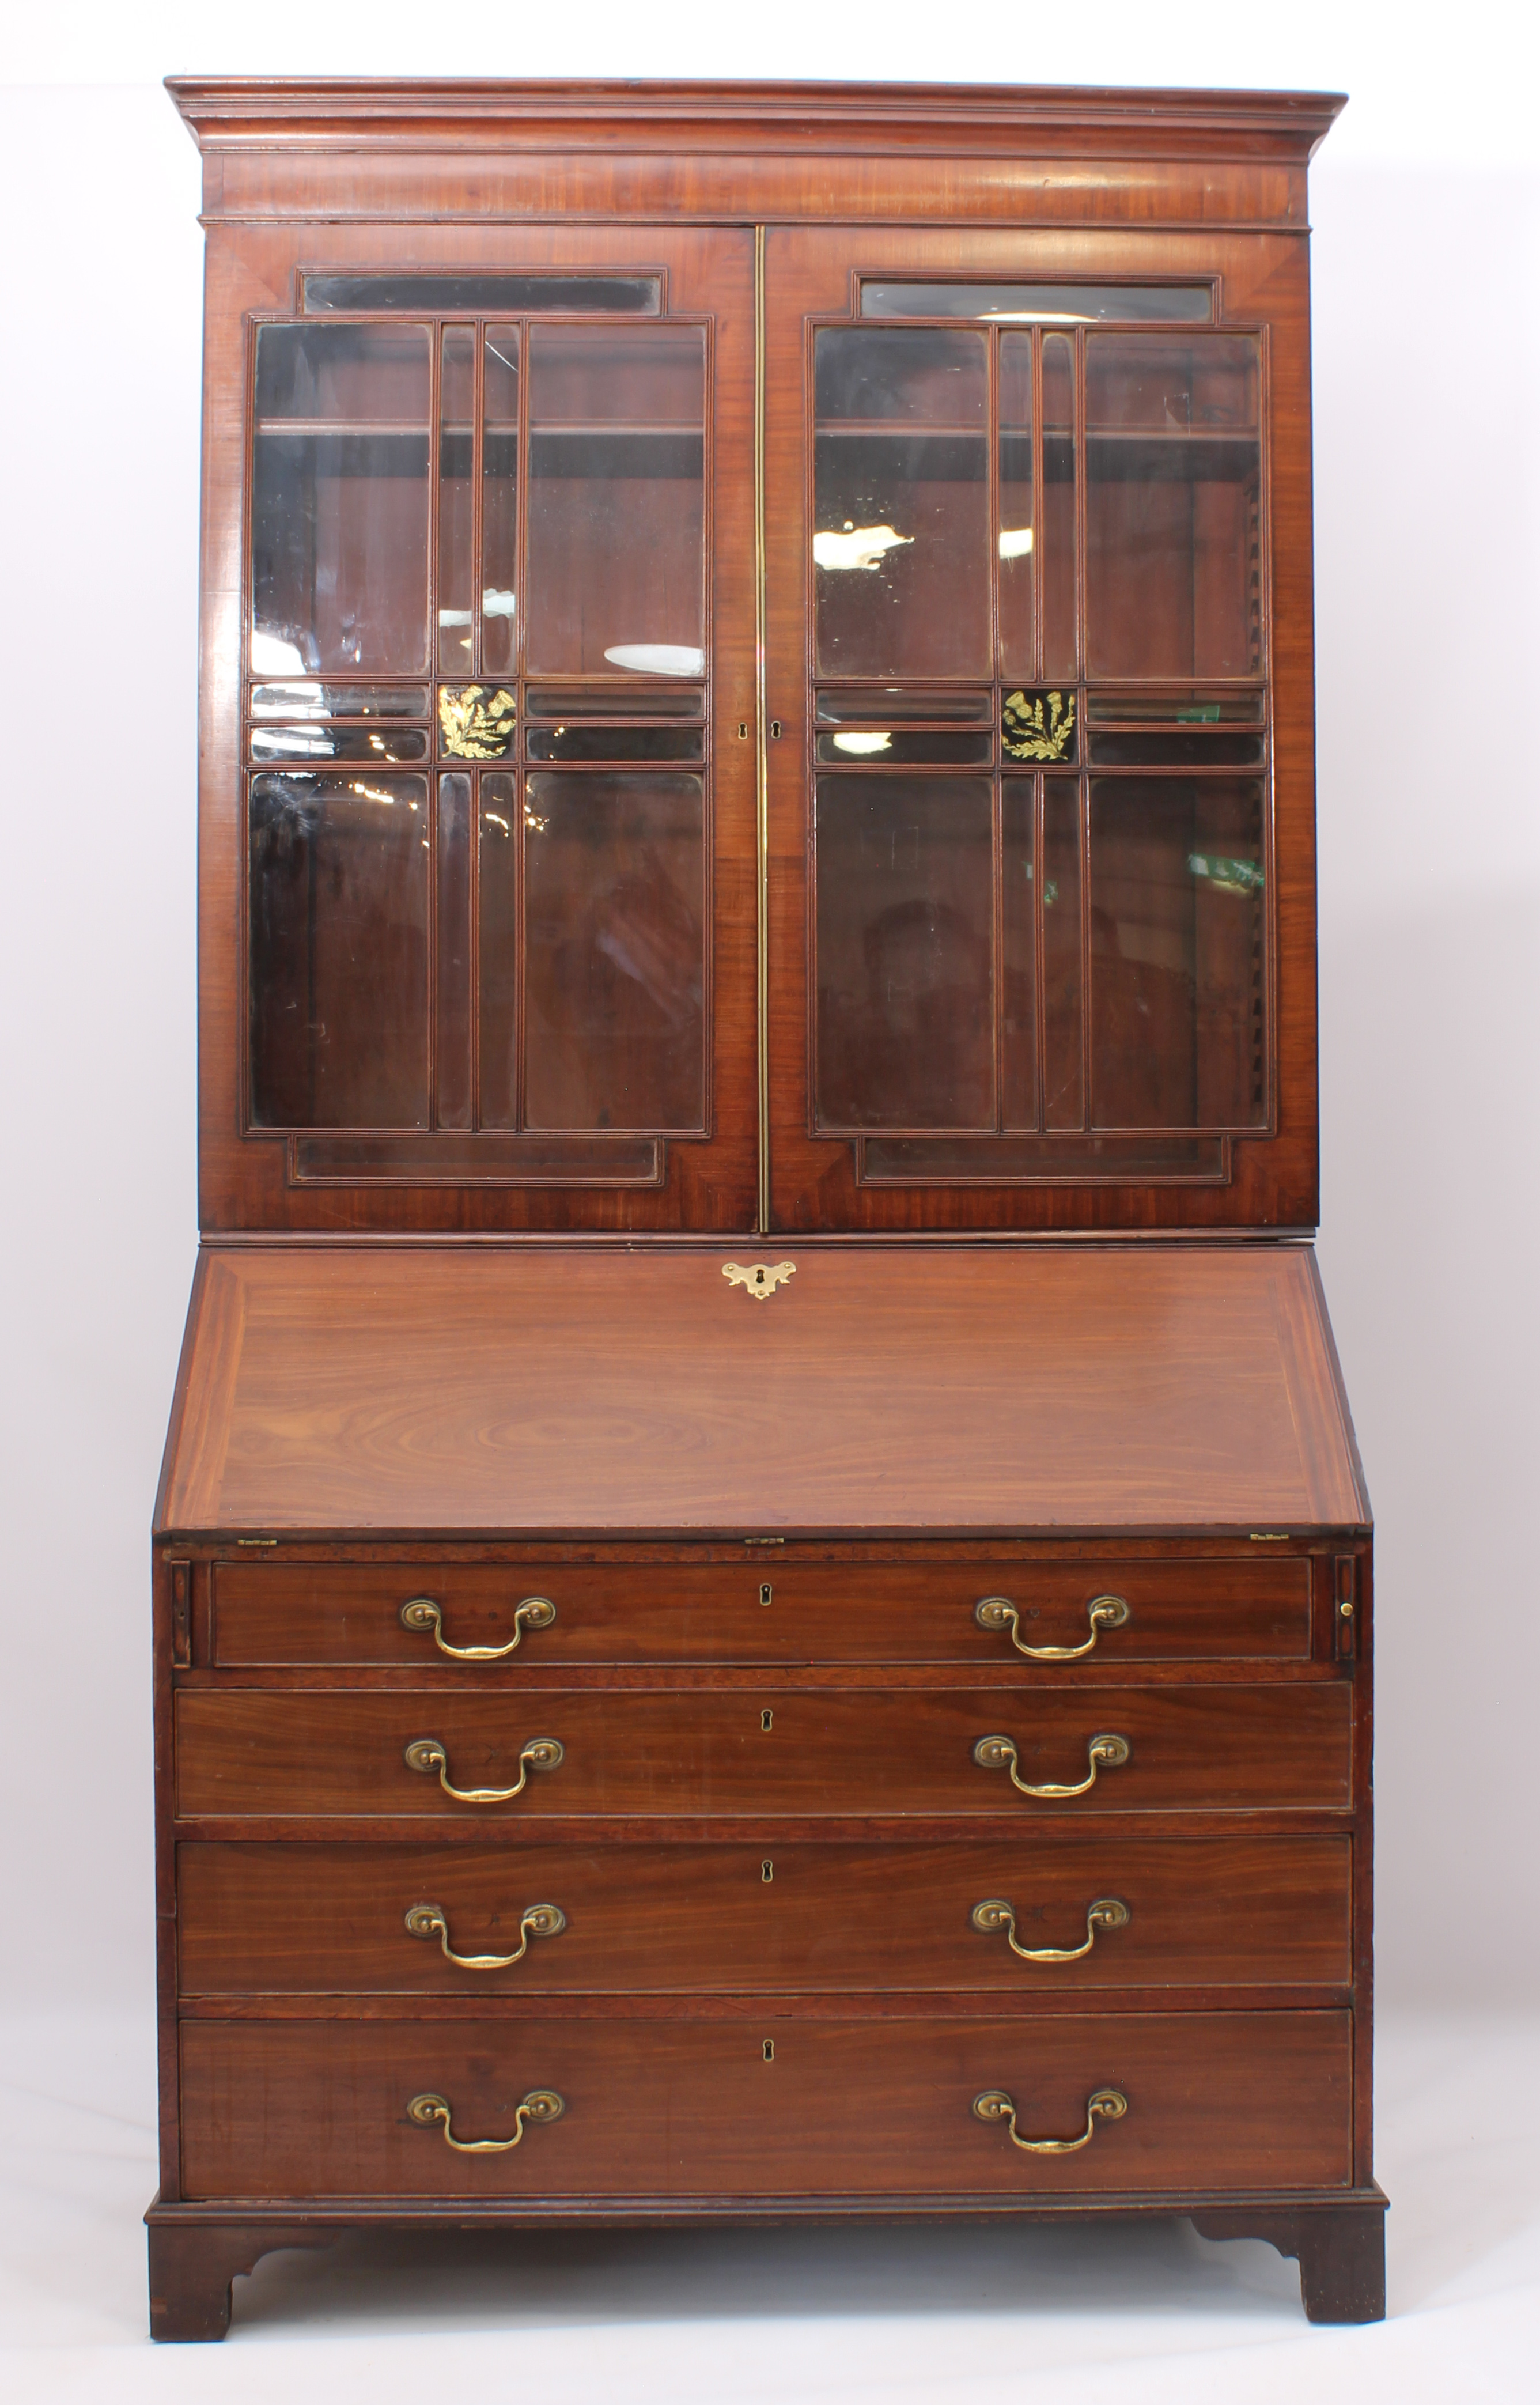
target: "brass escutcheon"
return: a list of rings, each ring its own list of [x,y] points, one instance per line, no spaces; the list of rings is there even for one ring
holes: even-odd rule
[[[722,1274],[731,1285],[741,1286],[755,1300],[766,1300],[785,1281],[796,1273],[796,1263],[790,1261],[783,1261],[776,1265],[757,1264],[746,1267],[731,1261],[723,1265]]]
[[[1094,1597],[1086,1607],[1091,1635],[1076,1646],[1029,1645],[1020,1636],[1018,1608],[1005,1596],[988,1596],[975,1605],[974,1617],[978,1625],[991,1631],[1009,1630],[1014,1647],[1026,1657],[1044,1661],[1074,1660],[1092,1653],[1103,1629],[1126,1626],[1131,1616],[1130,1608],[1125,1598],[1109,1594]]]

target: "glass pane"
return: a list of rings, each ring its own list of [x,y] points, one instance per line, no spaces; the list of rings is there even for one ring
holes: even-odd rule
[[[533,1128],[691,1131],[705,1125],[704,906],[706,877],[703,780],[693,775],[572,773],[528,777],[524,823],[526,944],[525,1123]]]
[[[451,328],[443,330],[441,359],[438,635],[438,657],[441,674],[454,677],[469,675],[473,666],[473,564],[474,338],[469,329]]]
[[[988,733],[958,733],[933,730],[915,731],[901,727],[889,729],[855,729],[833,733],[819,732],[816,738],[816,756],[819,762],[850,767],[864,760],[875,765],[935,764],[989,767],[993,759],[993,737]]]
[[[426,1126],[427,1118],[428,794],[425,777],[353,778],[301,773],[252,777],[249,808],[250,1117],[253,1126],[390,1129]]]
[[[835,776],[819,777],[816,795],[817,1029],[817,1120],[821,1127],[973,1128],[993,1127],[993,908],[991,788],[987,780],[916,776]]]
[[[817,696],[817,716],[819,724],[840,725],[921,724],[930,723],[975,725],[992,721],[994,697],[987,691],[977,693],[891,687],[859,690],[823,690]]]
[[[436,870],[438,924],[436,1052],[437,1088],[435,1124],[445,1129],[469,1129],[471,1124],[471,1020],[470,777],[458,772],[439,778]]]
[[[427,755],[427,736],[422,730],[397,726],[379,731],[365,727],[315,724],[283,726],[259,723],[250,731],[250,756],[257,761],[286,759],[364,762],[380,765],[418,761]]]
[[[815,531],[817,656],[819,673],[863,677],[981,676],[989,673],[988,475],[987,414],[987,337],[973,333],[861,329],[820,330],[816,353]]]
[[[1074,435],[1074,360],[1072,342],[1066,336],[1049,333],[1042,342],[1043,485],[1041,516],[1041,573],[1043,587],[1043,676],[1073,681],[1079,671],[1076,621],[1076,456]]]
[[[1091,674],[1240,676],[1261,668],[1261,464],[1258,429],[1259,346],[1252,337],[1170,338],[1096,335],[1087,341],[1087,467],[1086,546],[1088,667]]]
[[[301,1184],[356,1185],[374,1179],[415,1186],[529,1186],[635,1187],[662,1185],[664,1146],[653,1138],[480,1133],[465,1135],[437,1134],[387,1138],[309,1136],[295,1144],[295,1179]]]
[[[553,726],[531,729],[526,739],[526,752],[530,761],[620,761],[632,759],[702,762],[706,753],[704,726],[626,726],[589,723],[571,726],[559,723]]]
[[[1263,786],[1254,781],[1111,779],[1093,781],[1091,807],[1093,1096],[1097,1126],[1238,1128],[1263,1125],[1266,1116]]]
[[[901,283],[862,282],[861,306],[864,317],[950,317],[1067,324],[1115,321],[1208,322],[1211,316],[1212,294],[1210,286],[1029,284],[1026,283]]]
[[[427,664],[427,555],[429,470],[429,337],[426,328],[312,325],[262,327],[258,335],[252,511],[252,669],[259,676],[350,669],[419,673]]]
[[[1265,696],[1260,690],[1215,695],[1191,691],[1153,695],[1140,692],[1118,693],[1102,690],[1089,693],[1086,703],[1087,717],[1093,724],[1144,724],[1173,727],[1218,725],[1224,724],[1262,724]]]
[[[303,282],[306,311],[411,311],[427,314],[449,314],[622,312],[657,314],[661,305],[660,278],[642,276],[469,273],[457,274],[305,274]]]
[[[535,327],[530,335],[531,413],[527,564],[528,667],[539,673],[594,673],[607,668],[699,676],[704,668],[704,334],[696,328],[661,326],[623,331]]]
[[[1084,1126],[1081,820],[1078,781],[1070,778],[1049,777],[1043,780],[1043,1036],[1044,1064],[1043,1125],[1052,1131]]]
[[[1033,780],[1008,780],[1002,790],[1003,992],[1001,1095],[1002,1126],[1008,1130],[1032,1129],[1037,1126],[1035,785]]]
[[[1071,1183],[1226,1183],[1225,1138],[1062,1133],[1055,1135],[1013,1135],[867,1138],[862,1142],[859,1181],[863,1184],[998,1183],[1006,1180]]]
[[[682,691],[650,685],[642,692],[633,684],[612,684],[604,686],[531,687],[526,699],[530,718],[564,720],[604,717],[702,719],[704,713],[704,689],[696,687]]]
[[[1168,732],[1153,730],[1109,733],[1094,730],[1090,738],[1090,758],[1093,765],[1111,767],[1147,766],[1219,767],[1261,766],[1265,752],[1261,731]]]
[[[518,968],[518,882],[520,852],[516,780],[510,774],[484,772],[480,777],[478,841],[479,1006],[480,1125],[512,1129],[518,1125],[517,1043],[519,990]]]
[[[493,327],[486,331],[483,359],[483,659],[489,675],[511,670],[516,658],[516,517],[519,410],[518,394],[518,329]]]
[[[1001,338],[999,364],[1000,466],[999,606],[1001,674],[1029,681],[1034,674],[1033,598],[1034,506],[1033,490],[1033,341],[1031,335],[1005,334]]]
[[[253,686],[249,707],[252,716],[371,718],[425,718],[428,713],[428,696],[427,686],[394,688],[326,684],[306,680]]]

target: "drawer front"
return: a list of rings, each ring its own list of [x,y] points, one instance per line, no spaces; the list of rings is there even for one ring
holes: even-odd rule
[[[176,1702],[178,1808],[183,1815],[346,1814],[532,1820],[550,1815],[973,1813],[1037,1818],[1058,1811],[1345,1806],[1349,1799],[1351,1690],[1343,1681],[1299,1681],[1262,1686],[908,1691],[760,1688],[678,1693],[542,1690],[525,1697],[450,1692],[182,1691]],[[1020,1792],[1015,1780],[1085,1792],[1039,1797]],[[975,1748],[991,1738],[990,1763],[975,1761]],[[466,1801],[467,1793],[511,1800]]]
[[[624,1846],[595,1849],[571,1846],[183,1844],[178,1856],[179,1982],[186,1996],[324,1993],[455,1995],[875,1990],[989,1990],[1015,1995],[1149,1986],[1351,1982],[1351,1841],[1345,1837],[1081,1838],[1052,1835],[1031,1846],[969,1839],[942,1845]],[[1069,1959],[1029,1961],[1045,1948]]]
[[[671,1663],[881,1663],[890,1660],[1025,1663],[1023,1647],[1087,1648],[1099,1662],[1308,1658],[1310,1650],[1309,1563],[1304,1557],[1143,1562],[928,1562],[889,1565],[780,1562],[768,1548],[761,1558],[738,1563],[554,1565],[218,1564],[214,1572],[214,1660],[225,1667],[393,1665],[427,1670],[455,1660],[441,1648],[515,1649],[477,1667],[500,1680],[531,1666]],[[1110,1596],[1127,1614],[1099,1612],[1093,1627],[1091,1605]],[[985,1598],[1001,1598],[989,1627],[973,1617]],[[534,1599],[554,1608],[554,1619],[517,1611]],[[400,1613],[412,1602],[432,1605],[407,1627]]]
[[[386,2196],[528,2201],[597,2197],[972,2195],[995,2200],[1049,2195],[1345,2185],[1351,2177],[1350,2015],[1344,2012],[1015,2017],[997,2021],[528,2019],[516,2022],[182,2023],[183,2191],[189,2200]],[[412,2117],[415,2098],[441,2099],[454,2137],[470,2142],[511,2136],[523,2099],[544,2090],[562,2098],[560,2118],[524,2121],[521,2142],[508,2152],[462,2154],[449,2146],[441,2119]],[[973,2099],[992,2091],[1011,2098],[1023,2139],[1092,2137],[1073,2153],[1021,2151],[1002,2120],[976,2117]],[[1110,2091],[1127,2102],[1122,2117],[1088,2116],[1088,2099]]]

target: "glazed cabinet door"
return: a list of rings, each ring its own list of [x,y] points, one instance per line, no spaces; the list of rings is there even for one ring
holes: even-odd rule
[[[766,536],[769,614],[772,1176],[777,1227],[920,1228],[1310,1224],[1315,1217],[1307,347],[1303,247],[1286,238],[818,231],[775,232],[767,245]]]
[[[239,809],[221,949],[204,959],[213,984],[232,974],[234,1092],[213,1061],[211,1217],[266,1224],[586,1228],[748,1227],[756,1189],[752,495],[753,245],[748,234],[586,230],[453,237],[466,256],[450,267],[436,232],[428,268],[421,230],[316,231],[254,307],[263,236],[219,255],[219,336],[241,378],[246,467],[239,564],[241,681],[217,733],[239,751],[232,779],[206,805]],[[229,512],[237,499],[216,445],[215,500]]]

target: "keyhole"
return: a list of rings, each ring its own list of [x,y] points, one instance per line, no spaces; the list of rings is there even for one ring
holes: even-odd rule
[[[763,2060],[767,2063],[773,2063],[775,2059],[775,2052],[774,2042],[766,2038],[763,2043]]]
[[[768,1708],[762,1710],[760,1721],[762,1732],[770,1733],[773,1726],[773,1711]]]
[[[755,1271],[755,1287],[763,1287],[764,1283],[765,1272],[762,1266]]]
[[[773,1596],[773,1588],[771,1582],[763,1582],[759,1589],[759,1602],[762,1607],[767,1607],[771,1605]]]
[[[782,733],[782,723],[777,719],[773,719],[770,723],[770,734],[773,739],[779,739]]]
[[[769,1858],[763,1858],[761,1864],[761,1873],[762,1882],[767,1884],[772,1883],[774,1877],[774,1867],[773,1861]]]
[[[747,740],[749,734],[749,726],[747,722],[739,722],[737,728],[737,740]]]

